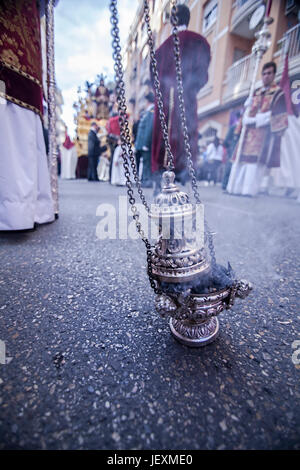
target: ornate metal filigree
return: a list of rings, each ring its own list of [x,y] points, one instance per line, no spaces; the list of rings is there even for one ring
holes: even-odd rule
[[[189,203],[189,198],[187,194],[179,190],[177,186],[174,182],[175,176],[174,172],[170,171],[165,171],[162,177],[162,192],[155,198],[155,205],[152,206],[150,216],[159,226],[159,238],[155,246],[152,257],[152,273],[158,280],[173,283],[190,281],[196,277],[201,273],[206,273],[210,270],[210,266],[204,245],[204,235],[202,242],[196,229],[201,230],[201,223],[197,227],[196,220],[196,210],[195,206]],[[202,228],[204,233],[204,224]]]
[[[167,316],[171,317],[170,324],[170,328],[173,335],[178,341],[189,346],[197,347],[202,346],[211,342],[217,337],[219,329],[219,324],[216,317],[225,309],[229,309],[233,306],[235,297],[244,298],[249,294],[252,289],[251,283],[244,280],[234,282],[232,286],[210,294],[192,294],[190,289],[178,294],[165,294],[157,295],[156,300],[156,310],[163,317]]]

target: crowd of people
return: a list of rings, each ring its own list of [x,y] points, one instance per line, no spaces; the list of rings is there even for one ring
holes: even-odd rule
[[[198,180],[221,186],[224,192],[235,195],[254,196],[273,187],[282,188],[287,195],[299,197],[300,185],[300,161],[298,154],[300,143],[300,120],[283,83],[275,84],[276,65],[273,61],[263,65],[262,72],[262,85],[245,104],[240,116],[236,114],[234,122],[230,122],[226,136],[215,135],[199,149],[199,140],[197,106],[197,93],[208,81],[208,68],[211,60],[210,47],[205,38],[199,34],[188,30],[190,11],[186,5],[180,3],[177,7],[178,32],[182,74],[182,84],[186,115],[184,126],[180,110],[182,98],[178,92],[172,35],[164,41],[155,53],[162,102],[159,106],[155,88],[155,73],[151,68],[150,77],[151,86],[145,96],[139,119],[132,125],[132,138],[137,170],[143,187],[152,188],[154,196],[160,192],[161,173],[169,166],[173,167],[178,182],[184,185],[189,179],[187,155],[193,162]],[[10,0],[0,5],[0,32],[3,39],[0,45],[0,84],[6,84],[2,92],[0,138],[1,145],[0,230],[15,230],[30,229],[36,224],[52,222],[55,216],[45,140],[43,95],[42,58],[40,31],[40,17],[43,13],[34,0],[26,1],[20,0],[18,4],[22,15],[18,15],[15,2]],[[96,122],[92,120],[88,136],[87,177],[88,181],[108,181],[114,185],[126,185],[123,165],[124,155],[121,147],[119,118],[115,109],[107,119],[105,143],[99,133],[98,118],[102,116],[101,106],[107,106],[107,96],[101,90],[102,80],[98,88]],[[76,148],[66,133],[65,141],[60,147],[60,173],[62,178],[75,178],[77,161]],[[164,119],[167,126],[167,145],[165,132],[161,129],[160,108],[164,109]],[[22,44],[22,51],[9,40],[11,31],[15,31],[15,44]],[[23,38],[22,33],[24,23],[30,34]],[[104,94],[106,102],[99,100]],[[188,135],[188,147],[184,135]],[[27,53],[32,49],[32,57]],[[283,73],[283,79],[289,78]]]
[[[262,87],[256,90],[253,97],[246,100],[244,107],[233,111],[230,118],[230,122],[224,140],[215,135],[199,146],[197,110],[197,93],[208,80],[207,72],[210,61],[210,48],[206,40],[201,35],[187,30],[191,13],[186,5],[178,5],[178,31],[182,61],[182,75],[186,116],[186,126],[189,139],[190,152],[198,180],[208,184],[220,185],[224,193],[251,197],[277,187],[284,190],[283,195],[295,195],[300,188],[300,165],[297,155],[297,139],[300,134],[300,123],[295,106],[290,106],[282,86],[275,84],[276,66],[274,62],[265,63],[262,69]],[[173,38],[169,37],[156,51],[157,68],[162,96],[165,120],[167,124],[170,149],[169,154],[161,127],[158,102],[153,91],[148,92],[144,98],[144,105],[138,121],[134,123],[132,133],[137,170],[143,187],[153,189],[156,196],[160,190],[161,175],[168,164],[168,160],[172,157],[177,181],[185,185],[189,178],[182,122],[182,117],[179,111],[179,100],[175,64],[171,51],[173,51]],[[126,184],[123,168],[123,157],[119,138],[120,132],[119,126],[110,148],[111,152],[109,176],[104,179],[121,186]],[[151,71],[152,87],[154,83],[153,71]],[[115,115],[111,120],[119,118]]]

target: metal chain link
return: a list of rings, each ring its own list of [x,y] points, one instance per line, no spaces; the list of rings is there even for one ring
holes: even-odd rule
[[[198,192],[197,183],[195,172],[192,159],[191,149],[189,141],[185,108],[184,97],[182,74],[181,58],[180,53],[180,43],[178,35],[178,31],[177,27],[178,23],[177,13],[176,0],[172,0],[171,17],[171,23],[173,27],[172,33],[174,45],[174,53],[176,69],[176,77],[181,123],[184,140],[184,145],[187,158],[189,172],[190,176],[195,199],[197,203],[201,203],[200,196]]]
[[[122,61],[118,20],[117,0],[110,0],[111,21],[112,27],[111,31],[114,65],[114,69],[116,77],[116,90],[120,127],[120,131],[122,154],[124,171],[126,179],[127,192],[131,208],[132,216],[135,222],[136,228],[146,247],[147,255],[147,272],[151,286],[156,294],[162,293],[158,287],[152,272],[152,258],[153,254],[152,247],[142,228],[140,220],[140,215],[136,206],[132,185],[127,157],[129,157],[135,181],[137,185],[138,191],[144,206],[149,213],[150,211],[149,207],[145,199],[137,173],[134,155],[132,150],[129,126],[127,116],[127,110],[125,94],[125,87]]]
[[[126,179],[126,186],[130,189],[132,188],[130,180],[130,175],[129,168],[125,156],[128,156],[132,170],[133,177],[137,187],[137,191],[140,197],[141,201],[149,214],[150,209],[142,189],[132,148],[131,137],[127,115],[127,110],[125,94],[125,87],[121,51],[118,22],[117,1],[111,1],[110,5],[111,15],[111,22],[113,26],[111,31],[113,39],[112,45],[113,49],[114,69],[116,76],[116,85],[117,99],[119,114],[121,140],[122,154]]]
[[[160,87],[160,83],[159,78],[157,67],[157,62],[155,56],[154,43],[152,31],[150,24],[149,5],[148,0],[144,0],[144,16],[145,22],[147,29],[149,52],[150,52],[150,61],[153,78],[154,87],[157,101],[157,104],[162,133],[166,152],[167,152],[167,168],[172,171],[175,169],[174,162],[174,157],[172,153],[169,140],[168,129],[164,110],[163,105],[163,99]]]
[[[180,45],[177,26],[178,22],[177,13],[176,0],[172,0],[171,21],[173,28],[174,53],[176,69],[176,76],[178,97],[183,136],[184,138],[184,145],[187,158],[189,172],[191,179],[192,187],[196,203],[201,204],[201,199],[198,192],[196,176],[192,158],[191,149],[189,141],[185,108],[182,76],[182,72],[180,50]],[[150,60],[152,72],[154,79],[154,85],[156,94],[160,120],[163,133],[163,137],[168,157],[168,167],[174,169],[174,158],[171,151],[169,142],[167,125],[163,108],[163,103],[157,66],[157,62],[155,57],[153,35],[152,30],[150,25],[149,6],[148,0],[144,0],[144,13],[145,23],[147,27],[148,42],[150,53]],[[205,233],[207,240],[213,267],[217,266],[212,234],[207,223],[206,219],[204,219]]]
[[[174,53],[176,69],[176,74],[178,97],[181,121],[184,140],[184,145],[188,163],[189,173],[191,178],[191,182],[196,203],[201,203],[201,199],[197,187],[197,181],[191,153],[190,141],[188,133],[186,115],[186,111],[184,99],[184,95],[182,75],[182,71],[180,51],[180,42],[178,34],[177,0],[172,0],[171,17],[171,23],[173,27],[172,32],[174,47]],[[206,219],[204,219],[204,225],[213,267],[217,266],[212,234],[207,223]]]

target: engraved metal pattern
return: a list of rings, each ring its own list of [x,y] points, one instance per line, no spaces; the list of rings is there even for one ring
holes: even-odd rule
[[[162,176],[162,192],[155,198],[155,204],[151,210],[150,217],[158,224],[159,230],[159,238],[156,244],[152,258],[152,274],[160,281],[175,283],[189,282],[203,274],[207,274],[210,270],[210,265],[207,259],[206,253],[203,245],[198,241],[195,221],[196,213],[195,206],[189,203],[189,198],[187,194],[179,190],[177,186],[174,182],[175,176],[174,172],[170,171],[165,171]]]
[[[54,207],[54,212],[57,216],[59,211],[58,198],[58,182],[57,159],[58,155],[57,153],[56,130],[56,108],[55,85],[54,45],[54,0],[47,0],[46,11],[46,42],[47,64],[47,84],[48,106],[48,122],[49,144],[48,162],[50,177],[51,190]]]
[[[253,287],[248,281],[242,280],[240,281],[235,281],[232,286],[210,294],[193,294],[188,290],[180,294],[162,294],[156,296],[155,304],[157,312],[163,317],[167,316],[171,317],[170,328],[173,336],[180,342],[189,346],[198,347],[205,345],[213,341],[217,336],[219,329],[219,324],[216,318],[224,309],[229,309],[233,306],[235,297],[244,299],[251,291]]]

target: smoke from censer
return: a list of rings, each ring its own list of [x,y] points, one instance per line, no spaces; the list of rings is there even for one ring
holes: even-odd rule
[[[185,283],[180,283],[176,284],[164,282],[160,283],[162,289],[165,293],[174,294],[178,294],[187,290],[191,288],[191,294],[206,294],[215,292],[232,286],[235,279],[234,272],[229,262],[227,268],[219,264],[216,265],[209,273],[205,274],[199,274],[198,278],[192,281]]]

